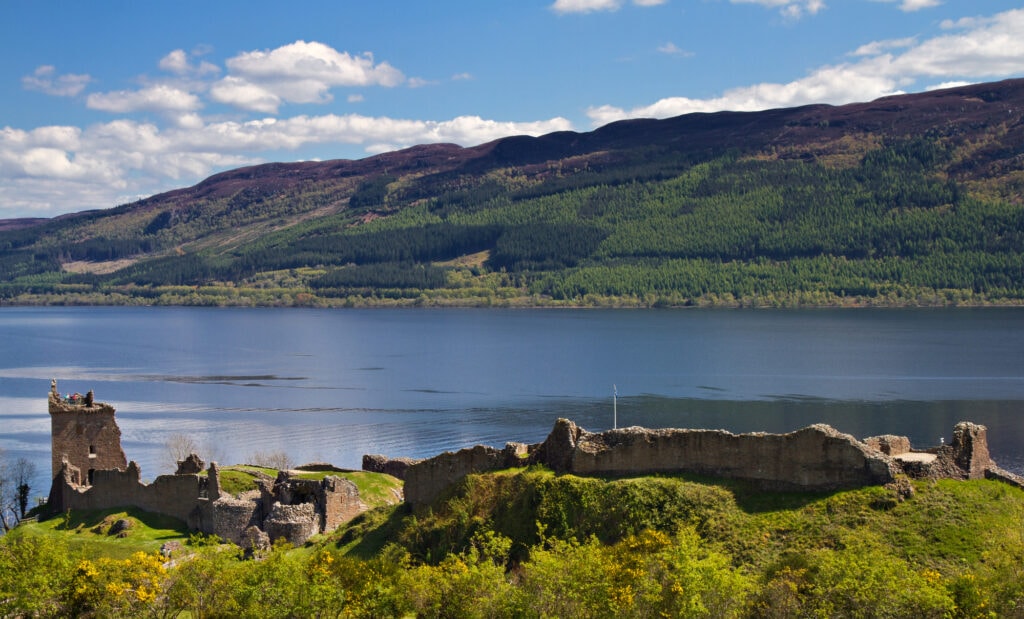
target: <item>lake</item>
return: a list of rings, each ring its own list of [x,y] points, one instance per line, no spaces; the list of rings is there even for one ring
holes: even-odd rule
[[[258,453],[286,452],[293,462],[323,461],[359,469],[363,453],[424,457],[475,445],[542,441],[558,417],[568,417],[592,432],[612,428],[615,409],[619,426],[721,428],[736,432],[787,432],[821,421],[860,438],[881,434],[908,435],[916,448],[948,441],[955,422],[966,419],[988,426],[991,455],[1004,468],[1024,474],[1024,309],[837,310],[584,310],[380,309],[352,310],[155,308],[0,308],[0,446],[9,458],[26,457],[35,462],[40,476],[33,494],[44,495],[49,486],[50,448],[46,395],[53,377],[62,393],[94,389],[97,400],[115,405],[126,455],[140,464],[145,480],[172,470],[166,444],[177,433],[194,439],[205,459],[239,463]]]

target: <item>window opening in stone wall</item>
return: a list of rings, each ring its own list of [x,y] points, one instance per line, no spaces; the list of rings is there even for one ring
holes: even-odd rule
[[[94,458],[95,456],[96,458],[96,450],[94,445],[90,445],[89,448],[89,456]]]
[[[88,485],[93,485],[95,469],[89,469],[88,472]]]

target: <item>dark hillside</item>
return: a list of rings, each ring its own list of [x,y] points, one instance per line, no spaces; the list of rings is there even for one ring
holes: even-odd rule
[[[0,301],[20,303],[118,303],[133,299],[159,303],[262,304],[392,304],[824,305],[837,304],[922,305],[1020,303],[1024,288],[1024,80],[1008,80],[840,106],[818,105],[753,112],[724,112],[616,122],[591,132],[509,137],[468,149],[450,144],[425,145],[358,160],[265,164],[219,173],[198,184],[111,209],[68,215],[50,220],[0,222]]]

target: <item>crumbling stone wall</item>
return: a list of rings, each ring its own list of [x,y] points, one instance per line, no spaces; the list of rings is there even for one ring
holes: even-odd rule
[[[470,474],[502,469],[523,464],[525,462],[521,457],[525,452],[525,446],[517,444],[509,444],[502,450],[480,445],[454,452],[446,452],[434,457],[417,462],[406,469],[404,491],[406,501],[414,505],[428,504],[438,497],[447,487]]]
[[[115,410],[112,405],[92,401],[91,397],[82,399],[79,403],[68,403],[59,395],[56,380],[52,380],[48,400],[48,406],[51,419],[51,445],[52,479],[59,475],[65,460],[84,474],[83,482],[89,483],[89,471],[116,469],[124,470],[127,466],[127,461],[121,446],[121,434],[114,418]]]
[[[377,454],[371,454],[362,456],[362,470],[370,472],[381,473],[390,475],[404,481],[406,472],[410,466],[420,461],[419,459],[406,458],[402,457],[398,458],[390,458],[386,456]]]
[[[892,435],[882,435],[880,436],[866,438],[863,442],[870,447],[887,455],[893,456],[897,456],[911,451],[911,443],[907,437]]]
[[[268,535],[271,541],[283,539],[295,546],[300,546],[311,537],[321,532],[319,525],[320,520],[312,503],[303,503],[295,505],[286,505],[276,502],[263,524],[263,529]]]
[[[332,530],[367,509],[359,497],[358,489],[352,482],[333,476],[318,480],[300,479],[283,472],[274,483],[260,483],[260,490],[239,498],[221,495],[218,465],[211,463],[207,476],[202,476],[203,462],[194,453],[179,463],[176,474],[159,476],[150,484],[141,483],[139,466],[134,462],[126,463],[112,406],[92,401],[91,393],[81,404],[66,402],[58,395],[54,379],[49,396],[49,411],[52,418],[54,473],[48,505],[51,514],[71,509],[103,509],[129,506],[174,517],[186,523],[192,530],[213,534],[241,545],[252,541],[244,532],[251,526],[263,527],[272,541],[281,537],[298,546],[318,532]]]
[[[331,531],[351,520],[361,513],[367,510],[367,506],[361,500],[357,486],[351,481],[333,476],[329,476],[323,480],[323,503],[321,511],[323,518],[321,525],[323,531]]]
[[[879,452],[872,450],[849,435],[842,434],[827,425],[816,425],[786,434],[738,434],[717,430],[696,430],[631,428],[600,433],[579,432],[576,443],[564,459],[568,461],[567,472],[582,475],[619,475],[640,472],[656,473],[683,472],[751,481],[765,488],[792,490],[826,490],[889,483],[899,470],[894,462]],[[552,433],[576,434],[576,428],[570,421],[561,420]]]
[[[892,436],[874,437],[863,442],[821,423],[787,434],[735,434],[721,430],[648,429],[635,427],[590,434],[567,419],[559,419],[545,441],[539,445],[511,447],[502,450],[481,446],[444,454],[410,465],[405,472],[405,498],[413,506],[429,505],[450,486],[468,475],[528,463],[543,464],[559,473],[610,476],[662,473],[689,473],[749,481],[767,489],[806,490],[830,490],[891,483],[900,473],[916,477],[979,478],[998,470],[988,454],[985,426],[963,422],[955,426],[952,444],[927,451],[927,458],[912,450],[908,438]],[[373,460],[373,466],[383,466],[379,459]]]
[[[357,486],[352,481],[329,475],[320,480],[298,478],[282,470],[273,484],[263,481],[258,484],[260,490],[262,513],[266,515],[263,528],[270,536],[271,540],[276,540],[278,536],[287,537],[292,544],[302,531],[314,531],[307,536],[326,531],[330,531],[347,522],[368,508],[360,499]],[[278,510],[279,506],[293,506],[310,505],[312,510],[309,516],[311,522],[294,522],[286,527],[282,522],[284,518],[305,519],[306,510]],[[267,523],[272,519],[277,523],[272,527]]]
[[[953,451],[953,458],[959,468],[965,472],[968,479],[981,479],[985,477],[985,471],[994,467],[987,445],[987,427],[969,422],[960,422],[954,428],[953,437],[950,445]]]
[[[69,509],[104,509],[117,506],[130,506],[152,512],[168,515],[187,522],[196,506],[199,495],[199,475],[167,475],[157,477],[152,484],[143,484],[140,480],[140,469],[133,460],[124,470],[95,470],[93,484],[84,486],[75,486],[70,468],[63,472],[53,481],[58,493],[51,492],[50,508],[54,511],[63,511]]]
[[[247,498],[236,498],[229,496],[224,496],[211,504],[211,521],[208,528],[202,532],[216,535],[225,540],[241,545],[244,541],[244,531],[251,526],[258,526],[262,524],[260,504],[251,497]]]

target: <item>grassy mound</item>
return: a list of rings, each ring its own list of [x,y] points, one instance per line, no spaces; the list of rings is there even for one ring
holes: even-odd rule
[[[137,552],[156,552],[167,541],[188,539],[189,533],[187,526],[176,518],[151,513],[135,508],[113,508],[105,510],[86,510],[72,511],[37,522],[27,523],[17,528],[11,535],[58,539],[65,543],[73,550],[87,556],[99,556],[121,559],[126,558]]]

